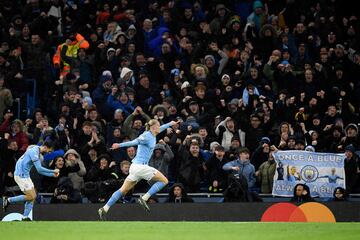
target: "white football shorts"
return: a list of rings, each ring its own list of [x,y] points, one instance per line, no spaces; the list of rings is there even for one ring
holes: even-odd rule
[[[20,188],[21,191],[24,192],[29,190],[34,189],[34,185],[31,179],[32,178],[22,178],[18,176],[14,176],[14,179],[16,183],[17,183]]]
[[[154,168],[147,165],[132,163],[129,170],[129,174],[126,179],[126,180],[133,181],[137,182],[143,179],[147,181],[151,180],[156,174],[158,171],[158,170]]]

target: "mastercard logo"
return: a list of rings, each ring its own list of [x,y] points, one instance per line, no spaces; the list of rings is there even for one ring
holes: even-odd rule
[[[314,202],[308,202],[310,203],[305,203],[299,206],[291,203],[278,203],[271,206],[266,210],[262,216],[261,221],[264,222],[336,222],[335,216],[329,208],[322,204]]]

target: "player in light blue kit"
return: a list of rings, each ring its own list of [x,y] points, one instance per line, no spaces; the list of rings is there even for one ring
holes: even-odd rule
[[[3,210],[6,211],[8,205],[13,203],[20,202],[25,202],[24,216],[23,221],[30,221],[29,215],[33,207],[33,204],[36,197],[36,193],[33,182],[30,177],[30,171],[33,166],[37,169],[38,173],[50,177],[59,177],[59,169],[52,170],[45,168],[41,166],[41,159],[43,158],[43,154],[51,152],[53,149],[53,141],[46,141],[40,146],[32,145],[28,147],[25,153],[20,157],[16,163],[14,175],[14,180],[18,185],[20,189],[25,195],[21,195],[8,198],[3,196]]]
[[[112,146],[112,149],[116,149],[123,147],[138,146],[136,155],[130,167],[128,176],[119,190],[115,191],[106,204],[97,211],[101,220],[106,220],[106,214],[111,206],[115,204],[118,199],[123,196],[135,186],[139,180],[144,179],[148,181],[155,181],[147,193],[138,199],[138,202],[148,213],[150,210],[146,202],[151,196],[159,191],[168,184],[168,179],[159,171],[152,167],[148,166],[148,164],[156,144],[156,136],[161,132],[178,123],[175,120],[161,126],[158,120],[152,119],[146,125],[146,131],[137,138],[131,141],[119,144],[115,142]]]

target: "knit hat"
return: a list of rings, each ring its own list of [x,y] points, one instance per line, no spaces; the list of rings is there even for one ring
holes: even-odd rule
[[[210,143],[210,150],[214,148],[219,145],[220,145],[218,142],[214,141]]]
[[[190,87],[190,83],[187,81],[185,81],[181,86],[181,90],[184,90],[182,89],[186,88]]]
[[[228,78],[230,81],[230,76],[227,74],[223,74],[222,78],[221,79],[223,82],[224,78]]]
[[[314,152],[315,152],[315,148],[313,146],[309,145],[305,147],[305,151]]]
[[[206,55],[204,58],[205,62],[209,57],[215,64],[215,60],[214,56],[209,54],[210,55]]]
[[[127,31],[131,30],[135,30],[136,32],[136,28],[134,24],[132,24],[128,27]]]
[[[227,104],[232,105],[236,105],[237,106],[239,102],[239,99],[235,98],[234,98]]]
[[[253,4],[253,10],[255,10],[257,8],[263,8],[263,5],[261,1],[255,1]]]
[[[106,70],[102,72],[102,76],[111,76],[112,78],[112,75],[111,71],[107,70]]]
[[[290,63],[286,60],[284,60],[280,63],[283,65],[289,65]]]
[[[345,151],[349,151],[353,153],[355,153],[355,147],[351,144],[350,144],[345,147]]]
[[[263,145],[265,143],[270,145],[271,141],[270,142],[270,138],[266,137],[262,137],[260,141]]]
[[[231,17],[230,18],[226,25],[228,28],[235,23],[239,23],[240,25],[241,21],[241,18],[237,15],[235,15]]]
[[[110,48],[107,50],[107,54],[110,54],[108,53],[112,51],[115,52],[117,51],[113,48]]]
[[[93,104],[92,99],[89,97],[84,97],[82,101],[85,102],[87,102],[88,106],[92,106]]]

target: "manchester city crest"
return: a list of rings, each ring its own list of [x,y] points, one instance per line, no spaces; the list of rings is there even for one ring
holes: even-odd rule
[[[306,182],[314,182],[318,178],[319,174],[318,170],[313,166],[307,165],[301,169],[300,176],[301,174],[301,179]]]

